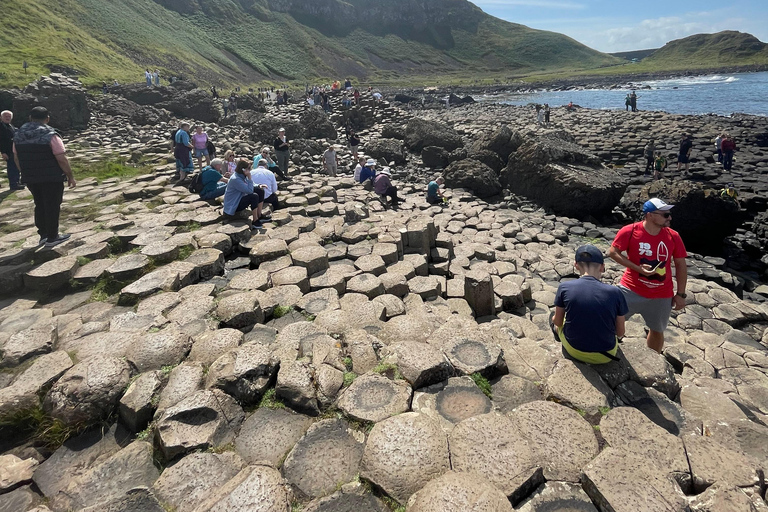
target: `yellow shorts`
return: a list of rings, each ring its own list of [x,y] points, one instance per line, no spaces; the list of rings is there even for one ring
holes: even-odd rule
[[[570,356],[579,361],[590,364],[601,364],[610,363],[612,359],[598,352],[583,352],[572,347],[568,342],[564,334],[563,328],[558,328],[558,335],[561,342],[566,351]],[[618,338],[613,348],[605,353],[615,356],[618,350]]]

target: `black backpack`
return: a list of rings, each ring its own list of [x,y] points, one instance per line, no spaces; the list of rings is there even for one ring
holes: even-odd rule
[[[207,141],[206,148],[209,152],[209,156],[212,160],[216,155],[216,148],[214,144],[209,140]]]
[[[171,133],[170,139],[175,142],[176,136],[179,130],[180,129],[175,129],[177,130],[173,130]]]
[[[189,192],[199,194],[201,193],[204,187],[202,180],[202,173],[198,173],[192,177],[192,179],[188,188]]]

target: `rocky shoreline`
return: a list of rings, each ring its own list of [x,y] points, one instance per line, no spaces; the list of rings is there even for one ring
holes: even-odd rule
[[[360,106],[342,110],[336,97],[332,115],[299,104],[281,108],[260,104],[224,119],[213,103],[194,90],[157,89],[153,98],[127,87],[121,94],[87,99],[87,126],[64,134],[71,156],[87,162],[118,158],[151,166],[152,173],[124,179],[85,179],[65,194],[61,223],[72,239],[52,249],[37,248],[30,193],[17,192],[3,200],[0,218],[0,355],[0,512],[132,511],[325,512],[351,510],[427,512],[578,510],[582,512],[766,512],[764,472],[768,465],[768,307],[758,253],[764,258],[766,194],[765,119],[554,109],[551,127],[537,126],[530,108],[475,104],[441,110],[377,101],[365,93]],[[643,320],[629,320],[619,362],[589,367],[564,358],[547,325],[558,282],[574,278],[573,249],[587,241],[607,250],[619,226],[629,220],[648,193],[675,195],[685,227],[703,229],[683,235],[693,246],[718,236],[707,220],[729,215],[738,225],[726,241],[735,253],[728,259],[691,253],[687,305],[670,320],[663,356],[645,347]],[[245,220],[224,221],[219,203],[203,201],[174,183],[168,136],[190,103],[207,117],[206,130],[219,148],[249,157],[283,125],[293,140],[292,181],[280,183],[281,209],[255,234]],[[340,148],[340,177],[323,176],[320,157],[328,143],[339,142],[347,121],[361,131],[365,153],[390,166],[403,203],[394,211],[351,179],[351,153]],[[674,153],[682,131],[695,134],[691,175],[649,184],[639,160],[647,137],[653,134],[664,152]],[[711,162],[711,132],[726,129],[740,141],[734,172],[724,175]],[[445,175],[449,200],[445,207],[429,206],[423,196],[427,177]],[[741,191],[739,208],[710,192],[730,180]],[[62,94],[22,99],[30,104],[73,97],[77,86],[57,79]],[[622,268],[608,260],[604,282],[617,282]]]

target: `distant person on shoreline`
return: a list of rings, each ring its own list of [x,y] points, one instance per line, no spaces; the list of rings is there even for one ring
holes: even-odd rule
[[[550,124],[550,107],[547,102],[546,104],[545,102],[544,107],[545,124],[548,125]]]
[[[637,98],[638,98],[635,91],[633,89],[630,96],[632,112],[637,112]]]
[[[536,119],[538,124],[543,126],[544,124],[544,113],[543,109],[541,105],[537,104],[535,108],[536,108]]]
[[[644,149],[644,155],[646,159],[646,165],[644,173],[645,177],[649,175],[654,166],[654,160],[655,150],[654,139],[650,139],[646,145]]]
[[[631,107],[631,97],[629,93],[628,93],[625,99],[625,103],[626,111],[629,111]]]
[[[717,159],[718,163],[722,164],[723,160],[722,146],[722,142],[725,135],[726,134],[720,133],[722,134],[718,134],[714,141],[715,146],[717,150]]]
[[[678,168],[677,166],[678,173],[681,169],[682,165],[685,165],[685,172],[687,173],[689,170],[689,166],[690,156],[692,149],[693,145],[692,140],[690,135],[684,133],[681,139],[678,156]]]
[[[725,136],[722,142],[723,164],[723,168],[725,171],[729,171],[732,169],[733,159],[734,153],[736,149],[736,145],[734,140],[729,134],[725,134]]]

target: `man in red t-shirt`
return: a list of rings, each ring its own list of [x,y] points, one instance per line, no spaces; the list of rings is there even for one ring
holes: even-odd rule
[[[661,354],[664,343],[663,333],[667,326],[671,309],[680,310],[685,307],[687,277],[686,250],[679,234],[670,228],[672,206],[657,198],[652,198],[643,205],[644,220],[624,227],[617,234],[608,253],[611,258],[627,268],[621,280],[619,287],[625,295],[629,311],[625,318],[629,319],[634,314],[641,314],[649,329],[647,345]],[[674,292],[671,265],[674,261],[677,286],[677,293]]]

